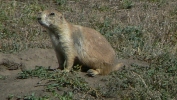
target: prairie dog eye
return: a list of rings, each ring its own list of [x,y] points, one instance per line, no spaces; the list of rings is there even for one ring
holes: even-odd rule
[[[51,13],[48,15],[54,16],[55,14],[56,13]]]

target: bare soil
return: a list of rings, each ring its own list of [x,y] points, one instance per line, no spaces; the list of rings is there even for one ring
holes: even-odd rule
[[[24,97],[23,96],[29,95],[35,92],[35,94],[40,95],[38,96],[43,95],[46,93],[43,86],[37,86],[40,81],[41,83],[41,80],[37,78],[21,79],[17,79],[18,73],[22,72],[24,70],[30,70],[35,68],[35,66],[40,66],[49,67],[53,69],[55,69],[58,67],[58,63],[56,57],[55,58],[55,53],[53,49],[48,49],[34,48],[30,48],[32,49],[25,50],[21,52],[12,54],[6,54],[0,53],[0,76],[4,76],[7,78],[0,80],[0,90],[1,96],[0,94],[1,100],[5,100],[8,96],[12,95]],[[108,76],[104,76],[88,77],[85,72],[78,72],[78,75],[81,77],[85,79],[85,80],[91,87],[95,87],[95,85],[105,85],[104,81],[101,81],[102,78],[109,77],[109,74]],[[122,62],[128,62],[125,64],[127,64],[131,62],[136,62],[136,63],[144,66],[148,66],[148,64],[140,61],[134,60],[119,60]],[[78,95],[79,97],[79,94],[77,94],[74,96]],[[45,84],[45,80],[44,83],[42,84]]]
[[[34,49],[30,49],[23,51],[19,53],[11,54],[5,54],[1,53],[0,56],[0,75],[6,76],[6,79],[2,80],[0,80],[0,87],[1,99],[4,100],[10,95],[22,96],[30,94],[35,92],[36,93],[39,95],[43,94],[43,86],[37,87],[36,86],[40,81],[41,80],[37,78],[23,79],[17,79],[18,73],[19,73],[23,70],[27,70],[34,69],[36,65],[37,66],[44,66],[49,67],[49,66],[53,67],[57,67],[57,63],[56,59],[55,54],[52,49],[40,49],[36,48]]]

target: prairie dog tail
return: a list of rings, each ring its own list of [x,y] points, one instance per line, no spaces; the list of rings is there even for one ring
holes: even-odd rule
[[[129,67],[133,64],[135,64],[139,66],[145,67],[149,67],[149,63],[148,63],[144,61],[137,60],[133,59],[118,59],[120,60],[116,60],[118,61],[116,66],[114,70],[119,70],[120,68],[124,66]]]
[[[121,62],[119,63],[117,63],[114,69],[114,71],[118,70],[124,66],[125,66],[125,64]]]
[[[120,60],[121,59],[117,60],[116,64],[112,70],[112,71],[116,71],[121,69],[123,66],[127,67],[131,67],[132,64],[135,64],[139,66],[145,67],[149,67],[149,64],[146,62],[137,60],[127,59],[122,59]]]

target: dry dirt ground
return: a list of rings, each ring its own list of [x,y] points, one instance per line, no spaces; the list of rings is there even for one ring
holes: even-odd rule
[[[12,54],[6,54],[0,53],[0,76],[4,76],[7,77],[3,80],[0,80],[0,86],[1,100],[5,100],[7,97],[11,95],[20,96],[22,97],[29,94],[29,95],[35,92],[36,94],[40,96],[45,94],[43,86],[37,86],[40,81],[41,83],[41,80],[37,78],[21,79],[17,79],[18,73],[22,72],[24,70],[30,70],[35,68],[35,66],[42,66],[46,67],[46,68],[50,66],[52,70],[53,69],[56,69],[58,65],[57,60],[55,56],[54,50],[50,49],[30,48],[32,49],[25,50],[21,52]],[[109,76],[104,76],[90,77],[86,76],[86,73],[84,72],[78,72],[78,75],[83,78],[84,78],[87,83],[91,86],[94,86],[95,84],[96,83],[101,85],[105,85],[103,81],[101,81],[102,78],[108,77]],[[121,60],[119,61],[126,62],[127,62],[126,64],[128,64],[128,62],[137,62],[135,63],[139,64],[147,66],[149,65],[146,63],[135,60]]]
[[[30,49],[19,53],[13,54],[0,54],[0,75],[2,75],[8,77],[4,80],[0,80],[0,87],[1,96],[2,100],[3,100],[9,96],[7,95],[12,95],[10,94],[22,96],[27,94],[31,94],[32,92],[36,92],[40,94],[42,94],[43,89],[42,85],[41,87],[35,87],[40,80],[41,79],[23,79],[25,80],[17,79],[18,72],[19,73],[23,70],[31,69],[35,69],[33,68],[38,65],[40,66],[44,66],[49,67],[47,66],[55,67],[57,66],[57,62],[55,58],[55,56],[53,50],[41,49],[37,49],[37,48],[35,49]]]

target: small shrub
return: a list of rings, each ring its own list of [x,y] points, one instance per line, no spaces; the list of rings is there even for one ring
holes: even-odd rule
[[[60,5],[65,5],[67,2],[67,0],[56,0],[57,4]]]
[[[133,4],[131,0],[122,0],[121,3],[122,8],[124,9],[128,9],[132,8]]]

